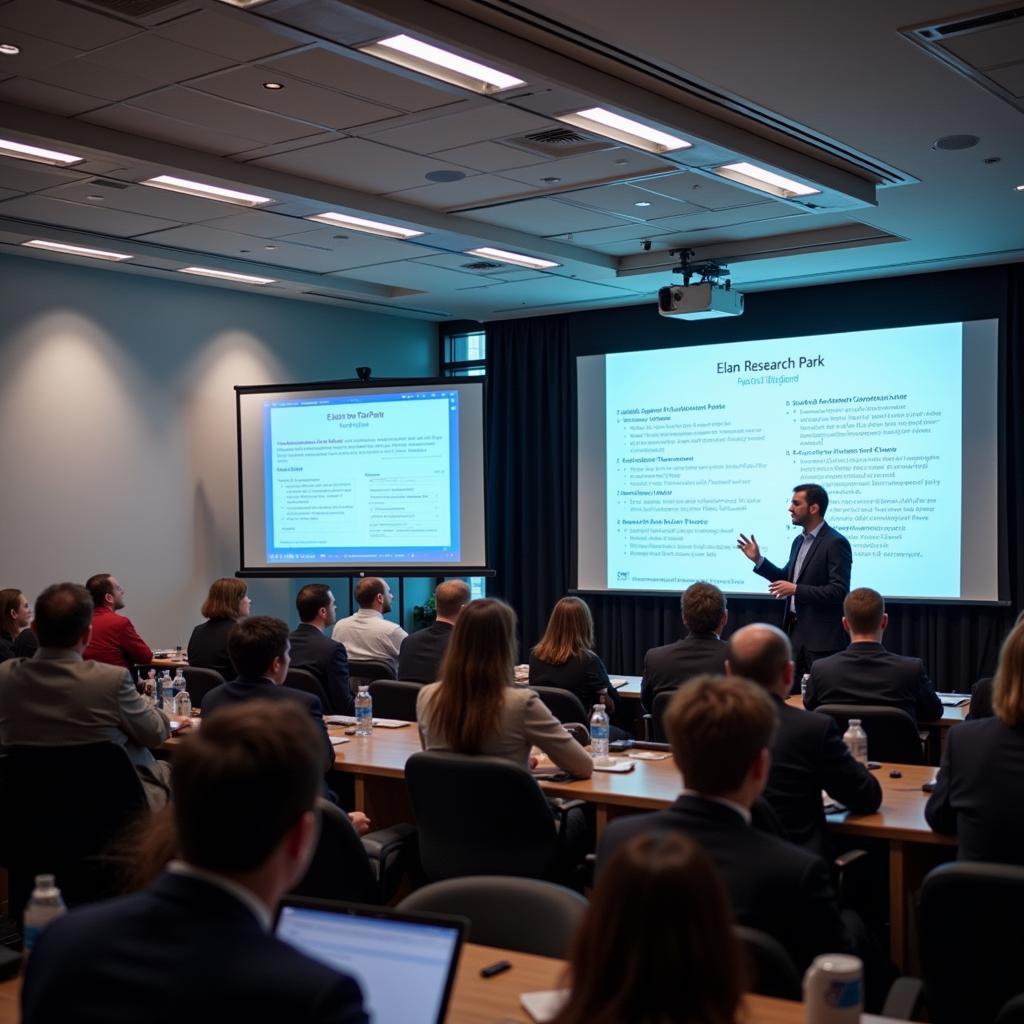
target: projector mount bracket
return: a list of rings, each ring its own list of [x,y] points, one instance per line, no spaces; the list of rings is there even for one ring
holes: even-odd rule
[[[721,286],[727,290],[731,288],[730,273],[729,268],[722,263],[714,260],[690,261],[694,254],[694,250],[687,248],[670,250],[670,255],[679,258],[679,264],[672,268],[672,272],[682,274],[684,286],[688,287],[695,276],[699,277],[701,283],[709,282],[716,286]]]

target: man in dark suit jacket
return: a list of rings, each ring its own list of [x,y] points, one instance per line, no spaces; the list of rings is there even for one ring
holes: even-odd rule
[[[801,527],[803,532],[793,543],[788,561],[782,569],[763,557],[753,533],[749,538],[741,534],[737,545],[755,565],[755,572],[770,581],[769,593],[785,601],[782,626],[790,637],[795,657],[797,680],[809,670],[814,661],[842,649],[846,642],[841,622],[843,601],[849,591],[852,554],[848,540],[823,521],[829,500],[826,491],[817,484],[801,484],[795,488],[789,509],[792,525]]]
[[[440,677],[440,669],[456,619],[470,599],[470,588],[464,581],[455,579],[442,582],[434,591],[436,619],[431,625],[408,636],[402,641],[399,654],[397,678],[404,681],[427,683],[437,681]]]
[[[771,700],[761,687],[744,679],[702,676],[692,680],[675,695],[665,717],[665,727],[687,788],[668,810],[617,818],[605,829],[598,848],[598,874],[618,846],[636,834],[665,829],[679,829],[698,841],[710,856],[726,885],[737,921],[776,937],[791,955],[800,972],[820,953],[853,951],[853,943],[842,922],[826,864],[820,858],[784,840],[755,829],[750,822],[751,808],[767,782],[776,714]]]
[[[48,925],[34,947],[21,993],[24,1024],[135,1024],[140,1021],[169,1022],[183,1015],[193,1024],[222,1024],[230,1020],[286,1020],[300,1024],[367,1024],[358,984],[349,976],[313,960],[270,934],[272,915],[281,897],[303,877],[318,836],[316,805],[321,770],[314,728],[298,706],[252,702],[223,711],[176,750],[172,801],[180,856],[152,886],[142,892],[75,910]],[[187,1006],[181,1003],[184,984]]]
[[[724,670],[726,644],[719,638],[728,621],[726,598],[719,588],[707,582],[695,582],[681,596],[681,617],[689,635],[673,643],[648,650],[645,656],[641,684],[641,701],[649,712],[652,708],[654,697],[660,692],[674,690],[691,677],[702,674],[721,674]]]
[[[343,644],[323,634],[323,630],[336,622],[336,601],[328,585],[318,583],[303,586],[297,594],[296,605],[301,624],[289,635],[291,667],[308,671],[322,684],[328,703],[327,714],[353,715],[354,711],[354,700],[350,685],[347,653]]]
[[[735,632],[728,644],[727,673],[755,681],[767,690],[775,706],[778,725],[772,748],[772,761],[765,793],[791,840],[827,858],[831,856],[831,844],[827,833],[821,791],[856,814],[874,813],[881,804],[882,790],[876,778],[850,755],[832,718],[789,706],[784,700],[791,689],[794,669],[788,637],[775,626],[754,623]]]
[[[883,598],[877,591],[866,587],[853,590],[844,601],[842,625],[851,640],[849,646],[841,652],[815,661],[811,669],[804,701],[809,710],[826,703],[853,704],[890,706],[899,708],[919,722],[936,721],[942,717],[942,705],[920,659],[896,655],[886,650],[881,641],[888,622]]]

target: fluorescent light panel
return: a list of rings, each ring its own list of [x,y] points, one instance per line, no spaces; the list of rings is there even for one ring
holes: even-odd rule
[[[360,48],[361,51],[452,84],[484,94],[497,92],[526,84],[523,80],[473,60],[460,56],[418,39],[403,34],[384,39]]]
[[[243,9],[252,8],[267,2],[267,0],[220,0],[222,3]]]
[[[785,177],[776,173],[748,162],[737,162],[712,168],[715,174],[778,197],[786,199],[801,196],[820,194],[821,190]]]
[[[131,255],[118,253],[46,240],[35,239],[21,243],[22,246],[38,249],[114,262],[132,259]]]
[[[561,265],[556,262],[537,258],[489,247],[482,247],[467,251],[467,254],[495,260],[530,269],[550,269]]]
[[[84,158],[77,156],[17,142],[12,140],[0,139],[0,155],[56,166],[68,166],[82,162]]]
[[[191,267],[179,268],[178,272],[198,276],[221,279],[238,283],[257,285],[267,285],[277,282],[275,279],[193,266]]]
[[[255,207],[271,202],[272,198],[260,196],[168,175],[162,175],[142,181],[141,184],[152,187],[247,207]]]
[[[595,107],[558,116],[558,120],[649,152],[658,154],[692,147],[692,143],[642,123],[599,107]]]
[[[361,232],[396,239],[406,239],[424,235],[423,231],[400,227],[331,211],[326,211],[319,214],[309,216],[305,219],[336,226],[340,226]]]

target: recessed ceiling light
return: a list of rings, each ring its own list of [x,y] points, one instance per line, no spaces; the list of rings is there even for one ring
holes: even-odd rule
[[[178,268],[178,272],[199,276],[222,279],[238,283],[243,283],[257,285],[268,285],[276,282],[276,279],[267,278],[253,275],[249,275],[193,266],[193,267]]]
[[[131,255],[118,253],[52,241],[35,239],[28,241],[22,242],[21,245],[32,248],[85,257],[107,261],[116,262],[132,259]]]
[[[243,9],[255,7],[267,2],[267,0],[220,0],[220,2]]]
[[[599,107],[558,115],[558,120],[632,146],[654,153],[663,153],[692,147],[692,143],[640,122]]]
[[[480,63],[403,34],[387,38],[359,48],[363,52],[452,84],[484,94],[496,92],[526,84],[523,80]]]
[[[423,231],[406,228],[356,217],[331,211],[326,211],[320,214],[308,216],[306,219],[335,226],[341,226],[362,232],[394,239],[406,239],[424,235]]]
[[[0,43],[0,55],[9,56],[15,56],[20,54],[21,50],[19,46],[9,43]]]
[[[531,269],[548,269],[560,266],[559,263],[490,247],[482,247],[471,250],[467,250],[467,254],[496,260],[506,263]]]
[[[1015,186],[1015,190],[1020,192],[1024,192],[1024,184],[1020,184],[1022,185]]]
[[[820,189],[784,177],[776,173],[748,162],[741,161],[712,168],[714,173],[733,181],[784,199],[815,194],[820,194]]]
[[[247,207],[253,207],[272,202],[271,198],[247,193],[167,175],[162,175],[145,180],[141,184],[152,187]]]
[[[977,146],[980,141],[979,136],[968,134],[952,134],[936,139],[931,145],[932,150],[955,151],[969,149]]]
[[[103,201],[104,196],[96,194],[87,194],[87,199],[91,201]]]
[[[56,166],[68,166],[82,162],[84,158],[74,155],[46,149],[0,138],[0,155]]]
[[[272,81],[268,81],[263,83],[262,82],[262,87],[267,90],[276,91],[283,90],[285,87],[283,83]]]
[[[639,201],[632,204],[636,207],[641,208],[646,208],[651,206],[651,202],[647,201]]]

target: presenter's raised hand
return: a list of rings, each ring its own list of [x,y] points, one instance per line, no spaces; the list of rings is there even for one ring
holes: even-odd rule
[[[752,533],[748,539],[744,534],[740,534],[737,541],[737,546],[749,560],[756,562],[761,558],[760,550],[755,536]]]

